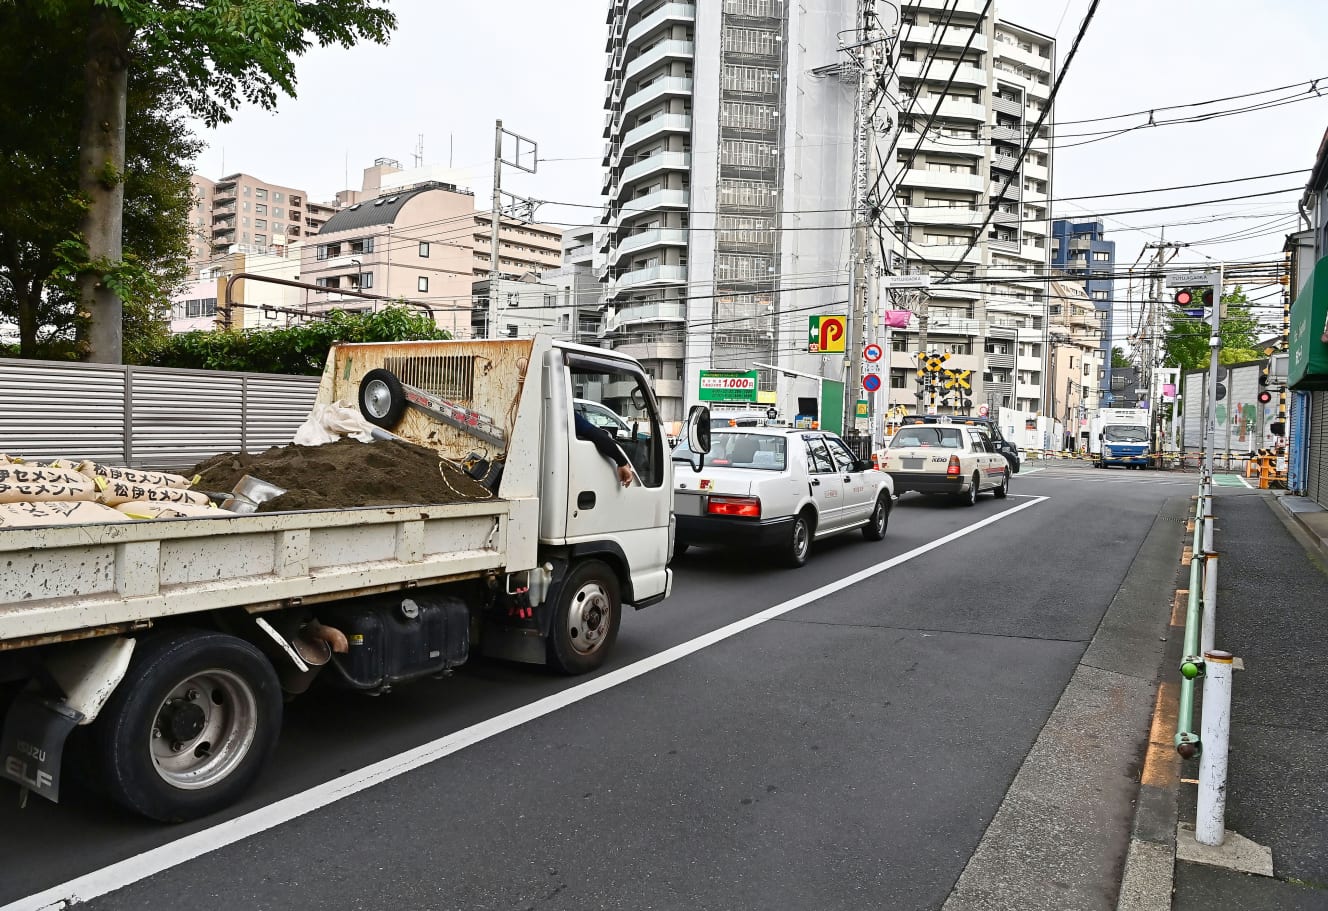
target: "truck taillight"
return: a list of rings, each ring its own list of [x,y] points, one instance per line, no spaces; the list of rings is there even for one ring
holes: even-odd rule
[[[713,496],[708,499],[707,510],[709,514],[715,515],[759,518],[761,514],[761,505],[758,497],[719,497]]]
[[[951,455],[947,467],[946,472],[947,476],[956,476],[960,475],[961,471],[960,461],[957,455]]]

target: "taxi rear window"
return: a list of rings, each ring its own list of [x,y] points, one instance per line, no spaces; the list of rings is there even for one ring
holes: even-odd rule
[[[965,446],[960,428],[952,427],[906,425],[897,432],[892,440],[890,448],[902,448],[931,447],[953,449],[961,449]]]

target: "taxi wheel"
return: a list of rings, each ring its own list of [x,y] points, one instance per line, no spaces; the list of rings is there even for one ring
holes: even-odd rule
[[[975,472],[971,479],[970,487],[968,491],[960,494],[963,505],[970,507],[975,506],[978,501],[980,481],[980,476]]]
[[[803,566],[807,561],[809,555],[812,536],[812,526],[805,514],[800,514],[795,517],[790,530],[789,537],[782,554],[784,564],[791,568],[797,568]]]
[[[878,541],[883,540],[886,534],[891,506],[888,494],[882,494],[877,500],[875,506],[867,524],[862,529],[862,534],[867,541]]]
[[[1004,475],[1000,485],[994,489],[994,494],[996,498],[1003,499],[1008,496],[1010,480],[1010,475],[1008,470]]]

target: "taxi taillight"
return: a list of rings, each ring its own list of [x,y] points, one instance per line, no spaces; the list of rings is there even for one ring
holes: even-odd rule
[[[960,461],[957,455],[951,455],[947,467],[946,472],[947,476],[958,476],[961,472],[961,468]]]
[[[708,499],[707,512],[712,515],[759,518],[761,514],[761,505],[758,497],[723,497],[713,496]]]

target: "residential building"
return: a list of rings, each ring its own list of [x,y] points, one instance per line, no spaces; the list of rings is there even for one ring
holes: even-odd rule
[[[191,177],[192,196],[193,201],[188,221],[189,248],[188,263],[192,266],[206,262],[212,255],[212,230],[213,198],[215,181],[194,173]]]
[[[562,231],[558,228],[504,217],[501,221],[499,240],[500,246],[499,273],[512,278],[527,273],[559,268],[562,263]],[[490,276],[493,267],[491,254],[492,236],[492,218],[488,211],[474,213],[473,245],[474,251],[474,276],[478,278]]]
[[[843,139],[852,133],[858,79],[846,77],[838,36],[856,25],[857,0],[799,4],[778,0],[724,0],[712,3],[612,1],[607,16],[603,236],[606,344],[639,357],[650,374],[666,420],[680,420],[697,394],[701,370],[759,368],[762,400],[789,402],[802,393],[785,380],[785,370],[843,380],[843,358],[807,353],[808,316],[844,313],[849,281],[846,209],[853,198],[852,151]]]
[[[300,243],[275,253],[265,247],[234,245],[232,251],[213,258],[191,272],[190,277],[171,299],[170,332],[175,333],[223,328],[242,330],[283,327],[300,321],[304,308],[305,292],[300,289],[251,279],[239,279],[231,287],[231,307],[226,307],[226,286],[231,277],[240,273],[287,280],[298,280],[301,268]]]
[[[439,325],[462,339],[471,335],[471,299],[475,257],[470,229],[475,217],[473,194],[452,185],[427,183],[354,203],[331,216],[301,253],[301,280],[321,286],[326,292],[313,292],[308,305],[314,312],[332,309],[371,310],[382,305],[374,300],[341,293],[354,290],[427,309]]]
[[[1049,102],[1055,59],[1055,39],[998,18],[994,9],[982,18],[983,5],[962,0],[903,0],[898,69],[901,99],[906,106],[888,178],[892,181],[894,234],[906,243],[892,271],[931,273],[934,282],[928,294],[905,297],[904,302],[926,319],[926,350],[953,355],[946,367],[972,370],[972,407],[987,405],[993,415],[1001,406],[1040,413],[1051,405],[1047,398],[1048,340],[1049,191],[1052,177],[1051,118],[1047,118],[1024,153],[1022,148]],[[912,382],[922,329],[921,318],[913,329],[894,334],[891,356],[891,403],[912,406],[921,399]]]
[[[1113,340],[1115,242],[1106,239],[1103,224],[1100,220],[1077,221],[1057,218],[1052,225],[1052,265],[1054,270],[1074,276],[1082,282],[1082,286],[1102,314],[1101,348],[1104,360],[1109,363]],[[1100,387],[1105,391],[1106,385],[1100,382]]]
[[[562,239],[562,256],[561,263],[563,267],[582,268],[592,272],[595,268],[595,259],[597,248],[597,234],[602,233],[592,228],[579,227],[563,231]]]
[[[210,256],[226,254],[233,245],[268,248],[283,248],[317,231],[325,218],[309,211],[308,196],[304,190],[267,182],[246,173],[235,173],[211,182],[210,194]],[[196,191],[202,192],[210,181],[197,175],[194,183]]]
[[[1049,284],[1050,295],[1048,340],[1051,347],[1050,364],[1050,416],[1064,425],[1066,438],[1061,444],[1062,448],[1073,450],[1088,447],[1088,418],[1099,407],[1101,386],[1105,377],[1103,354],[1100,344],[1101,330],[1101,314],[1086,290],[1076,284],[1056,281]]]

